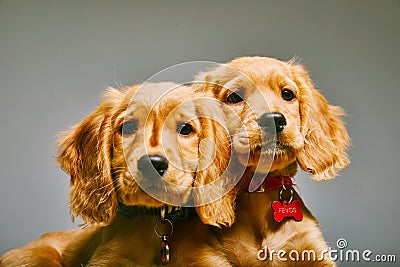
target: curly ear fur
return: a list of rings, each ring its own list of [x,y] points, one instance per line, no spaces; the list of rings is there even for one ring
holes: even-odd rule
[[[63,134],[58,144],[59,149],[58,152],[57,160],[63,170],[70,174],[71,179],[70,182],[71,187],[70,192],[70,207],[73,219],[79,216],[83,219],[83,224],[94,223],[109,223],[115,214],[117,206],[117,196],[114,188],[111,168],[111,164],[113,133],[111,122],[111,110],[113,106],[113,102],[119,91],[111,88],[104,96],[103,101],[94,112],[89,115],[79,124],[69,131]]]
[[[196,174],[195,186],[201,187],[215,182],[216,183],[204,190],[200,189],[196,202],[202,205],[196,207],[197,213],[203,223],[216,226],[231,226],[235,219],[235,200],[237,193],[234,188],[226,193],[228,187],[233,187],[231,183],[235,183],[234,179],[230,179],[230,174],[227,169],[230,159],[230,139],[228,131],[224,123],[222,110],[217,107],[207,103],[207,105],[200,105],[199,109],[201,114],[206,114],[205,116],[200,118],[202,126],[202,130],[200,134],[200,139],[199,152],[200,156],[199,165],[199,170]],[[208,115],[212,114],[212,118],[207,118],[207,113]],[[207,109],[206,113],[203,109]],[[203,205],[201,203],[209,203]]]
[[[313,174],[312,180],[326,180],[331,179],[337,176],[337,172],[346,167],[350,163],[346,151],[350,144],[350,139],[343,122],[341,118],[346,113],[339,107],[330,105],[324,97],[315,89],[308,73],[302,66],[298,65],[291,66],[294,77],[300,91],[299,97],[300,105],[301,131],[304,138],[304,145],[303,150],[299,151],[297,161],[302,169]]]

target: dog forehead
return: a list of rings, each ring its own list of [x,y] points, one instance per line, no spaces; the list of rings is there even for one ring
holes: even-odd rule
[[[182,95],[178,96],[173,94],[166,96],[155,105],[152,108],[149,115],[153,117],[157,120],[165,121],[169,120],[178,121],[187,121],[197,117],[196,112],[193,101],[189,98],[183,97]]]
[[[277,59],[261,57],[254,57],[244,58],[235,59],[227,64],[238,71],[236,81],[231,82],[236,83],[244,82],[241,80],[247,80],[247,84],[251,82],[253,86],[246,86],[247,93],[251,93],[252,90],[259,90],[263,91],[268,90],[279,90],[284,87],[290,87],[294,89],[297,87],[294,81],[294,78],[290,68],[290,65]]]
[[[136,102],[141,103],[146,103],[150,105],[154,105],[158,102],[164,99],[172,97],[172,93],[182,95],[188,94],[190,92],[186,86],[181,86],[181,85],[169,82],[153,83],[147,82],[142,84],[135,94],[132,99],[132,103]]]
[[[145,83],[140,86],[137,91],[130,100],[129,105],[127,109],[127,114],[134,113],[139,109],[145,109],[149,112],[155,113],[159,115],[170,112],[180,106],[184,109],[195,109],[188,103],[192,95],[193,91],[191,87],[168,82],[163,82],[161,83]]]

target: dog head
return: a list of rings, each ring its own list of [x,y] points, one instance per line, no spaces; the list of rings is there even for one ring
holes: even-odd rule
[[[58,162],[71,178],[70,204],[73,218],[80,216],[85,223],[109,223],[116,213],[118,202],[128,205],[151,207],[160,207],[167,204],[178,206],[184,204],[193,196],[198,215],[204,223],[216,225],[225,224],[232,220],[233,213],[231,199],[223,196],[224,192],[219,188],[203,190],[202,186],[210,184],[222,176],[229,161],[230,152],[229,137],[223,118],[223,114],[216,101],[207,101],[206,95],[195,95],[191,87],[178,85],[171,83],[147,83],[117,90],[111,88],[105,93],[99,106],[81,122],[63,135],[59,142]],[[228,207],[226,216],[216,215],[215,205]]]
[[[222,171],[221,161],[213,156],[217,155],[217,151],[229,148],[222,140],[217,147],[209,146],[201,140],[213,140],[223,132],[207,115],[199,114],[214,106],[196,107],[193,101],[190,101],[193,96],[192,88],[168,83],[139,85],[121,89],[110,89],[105,93],[99,107],[71,130],[63,134],[59,142],[58,162],[71,178],[70,204],[73,218],[78,216],[82,217],[84,223],[109,223],[116,213],[118,201],[126,205],[140,205],[148,207],[159,207],[166,204],[179,205],[188,200],[196,173],[200,169],[197,179],[199,184],[209,183],[209,174]]]
[[[233,109],[243,122],[246,130],[233,132],[233,144],[237,157],[242,164],[253,167],[255,172],[264,173],[277,173],[285,175],[294,175],[297,167],[296,161],[303,170],[312,173],[312,180],[322,180],[334,178],[340,170],[347,166],[349,162],[346,151],[350,143],[348,134],[341,118],[345,112],[339,107],[330,105],[327,101],[315,87],[308,73],[304,67],[294,62],[283,62],[276,59],[261,57],[244,57],[216,67],[199,75],[195,80],[206,82],[201,90],[212,91],[215,97]],[[244,160],[241,155],[246,149],[250,149],[250,159]],[[269,165],[259,160],[263,158],[271,158]]]

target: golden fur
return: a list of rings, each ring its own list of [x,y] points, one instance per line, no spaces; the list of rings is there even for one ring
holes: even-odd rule
[[[237,113],[246,127],[247,135],[244,131],[234,134],[233,145],[239,157],[246,148],[250,146],[251,157],[249,162],[242,162],[246,165],[255,167],[260,153],[258,149],[261,141],[260,130],[256,119],[265,112],[274,112],[278,111],[284,114],[288,122],[283,134],[279,135],[279,144],[288,145],[287,150],[277,146],[276,156],[270,171],[281,170],[297,160],[302,169],[313,174],[312,179],[317,180],[327,180],[335,177],[340,170],[347,166],[349,162],[346,152],[349,142],[349,137],[341,118],[345,113],[340,107],[329,105],[325,98],[315,89],[307,72],[303,66],[290,62],[286,63],[272,58],[256,57],[244,57],[232,61],[209,72],[201,73],[195,80],[205,81],[206,86],[200,90],[213,91],[216,98],[225,103],[228,95],[233,91],[240,91],[243,95],[244,101],[237,104],[227,104]],[[295,92],[296,98],[290,102],[283,100],[280,94],[283,89],[290,89]],[[265,99],[259,99],[261,95]]]
[[[211,91],[217,99],[229,106],[240,118],[245,126],[245,130],[233,132],[233,144],[235,156],[248,168],[237,187],[247,188],[255,172],[264,177],[285,176],[294,176],[297,170],[297,164],[304,170],[311,173],[314,180],[324,180],[334,178],[338,172],[350,163],[346,153],[350,140],[341,117],[345,114],[342,109],[328,104],[326,100],[315,88],[305,68],[293,62],[283,62],[272,58],[256,57],[243,57],[200,74],[195,80],[206,82],[197,89],[203,91]],[[290,218],[278,223],[273,219],[272,202],[279,199],[279,189],[252,193],[240,192],[237,197],[236,220],[232,227],[222,229],[216,232],[226,257],[233,266],[336,266],[323,252],[327,247],[316,220],[307,209],[303,207],[304,219],[299,223]],[[301,253],[306,250],[314,250],[320,261],[281,261],[276,257],[272,260],[260,261],[255,255],[267,245],[269,252],[283,250],[289,253],[292,249]],[[271,137],[261,131],[257,120],[265,112],[280,112],[285,116],[287,124],[282,132]],[[236,91],[245,100],[234,104],[227,101],[229,95]],[[283,89],[290,89],[294,94],[294,99],[287,101],[283,99],[281,94]],[[258,161],[264,155],[274,155],[272,164]],[[250,158],[243,157],[243,152],[250,147]],[[276,146],[268,146],[272,141]],[[295,199],[300,199],[296,192]]]
[[[70,204],[73,218],[80,216],[88,227],[84,229],[47,233],[37,240],[21,248],[6,253],[0,260],[0,266],[72,266],[148,266],[152,264],[160,265],[160,239],[155,233],[153,227],[159,216],[153,215],[144,215],[129,217],[117,212],[118,201],[130,206],[142,206],[150,208],[165,206],[164,202],[156,199],[144,192],[137,182],[146,187],[148,183],[138,170],[137,163],[139,158],[144,155],[162,155],[169,159],[170,165],[162,177],[172,185],[166,185],[164,199],[182,205],[188,200],[193,185],[198,186],[208,184],[219,178],[226,168],[229,160],[229,134],[223,119],[224,115],[217,102],[197,103],[191,99],[206,99],[206,94],[194,94],[191,87],[182,86],[166,94],[167,90],[178,86],[171,83],[160,83],[129,87],[119,90],[109,88],[97,109],[71,130],[65,133],[58,144],[59,148],[58,162],[71,178]],[[207,244],[216,243],[205,224],[224,225],[233,216],[234,198],[222,197],[221,189],[215,188],[215,202],[209,203],[200,195],[195,195],[195,203],[199,205],[196,209],[198,215],[182,222],[174,222],[174,233],[168,238],[171,248],[171,266],[183,266],[192,255],[185,251],[198,251],[196,240],[207,240]],[[123,122],[137,120],[137,131],[133,134],[123,134],[121,130]],[[180,123],[189,123],[193,130],[189,135],[182,135],[176,130]],[[201,258],[198,260],[208,266],[213,261]],[[211,258],[219,253],[212,250],[207,253]]]
[[[174,155],[174,160],[189,159],[199,159],[197,166],[188,166],[189,169],[197,168],[195,172],[178,180],[174,179],[179,171],[169,177],[173,183],[178,183],[187,187],[209,184],[221,176],[228,164],[230,153],[226,128],[233,137],[234,156],[230,158],[237,165],[243,164],[246,170],[235,188],[218,200],[195,208],[199,216],[174,224],[174,234],[168,239],[171,247],[171,266],[335,266],[322,252],[327,247],[316,220],[307,209],[303,207],[304,218],[300,223],[288,218],[279,224],[273,220],[271,203],[279,198],[279,190],[249,193],[238,191],[248,187],[255,171],[269,177],[282,175],[294,176],[298,165],[304,170],[311,173],[314,180],[332,179],[349,163],[346,151],[349,144],[349,138],[341,118],[344,113],[341,108],[330,105],[314,87],[305,68],[293,62],[283,62],[270,58],[250,57],[238,59],[199,75],[197,80],[206,81],[205,85],[197,85],[196,96],[216,98],[227,108],[220,109],[218,105],[199,105],[186,109],[184,113],[209,114],[205,109],[212,109],[213,119],[199,119],[194,126],[201,131],[181,145]],[[7,253],[0,261],[0,266],[18,266],[33,260],[40,266],[75,266],[148,266],[152,263],[159,265],[159,249],[160,239],[154,234],[153,225],[158,216],[144,216],[129,218],[116,212],[118,198],[128,205],[145,205],[149,207],[160,207],[162,203],[150,197],[135,184],[126,169],[121,136],[117,133],[131,99],[137,90],[136,86],[121,91],[111,90],[95,112],[88,116],[82,123],[66,134],[60,145],[59,163],[71,176],[71,209],[74,217],[79,216],[90,226],[84,229],[48,234],[22,248]],[[153,134],[158,132],[152,119],[162,124],[169,119],[162,115],[179,102],[185,101],[188,96],[180,98],[175,94],[158,105],[147,126],[141,126],[150,136],[143,132],[144,146],[154,153],[161,153]],[[283,262],[278,259],[262,261],[257,258],[259,251],[267,246],[268,252],[282,250],[288,252],[294,249],[300,252],[311,249],[324,258],[316,262],[309,261]],[[287,125],[281,134],[272,137],[264,135],[257,122],[264,112],[280,112],[286,116]],[[221,194],[224,183],[206,195],[200,191],[195,200],[202,204]],[[238,89],[245,100],[235,104],[227,103],[227,96]],[[132,150],[128,154],[134,161],[145,152],[132,140]],[[292,90],[296,97],[291,101],[282,100],[281,92],[284,88]],[[244,124],[244,129],[238,126],[231,112],[225,112],[225,126],[222,111],[232,110]],[[234,181],[239,173],[231,167],[224,175]],[[260,161],[264,155],[275,155],[271,165]],[[181,190],[182,202],[189,193]],[[210,146],[205,139],[211,139],[216,146]],[[300,197],[295,192],[295,200]],[[269,146],[272,141],[276,146]]]

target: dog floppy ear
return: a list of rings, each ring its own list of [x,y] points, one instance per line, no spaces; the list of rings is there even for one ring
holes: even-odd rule
[[[83,224],[94,223],[109,223],[115,214],[117,206],[117,196],[114,188],[111,169],[111,152],[113,137],[113,132],[110,118],[113,98],[119,92],[114,89],[110,89],[104,96],[103,102],[98,106],[96,110],[89,115],[80,123],[71,130],[63,134],[58,144],[58,153],[57,160],[63,170],[70,175],[70,207],[73,219],[79,216],[83,219]]]
[[[196,173],[195,188],[196,192],[195,195],[196,211],[202,222],[205,224],[217,226],[228,226],[232,225],[235,219],[235,201],[237,193],[235,189],[231,189],[235,183],[231,178],[227,169],[229,164],[231,150],[229,133],[225,125],[224,118],[222,111],[216,103],[206,102],[208,103],[199,106],[200,114],[201,128],[199,147],[199,153],[200,157],[198,170]],[[214,98],[212,102],[216,102]]]
[[[312,180],[326,180],[331,179],[337,176],[337,172],[346,167],[350,162],[346,151],[350,144],[350,139],[345,127],[344,123],[341,118],[345,115],[344,110],[339,107],[330,105],[324,97],[314,87],[310,77],[306,70],[300,64],[291,66],[294,77],[300,91],[299,97],[301,126],[301,130],[304,140],[304,146],[298,155],[298,162],[302,169],[313,174]]]

